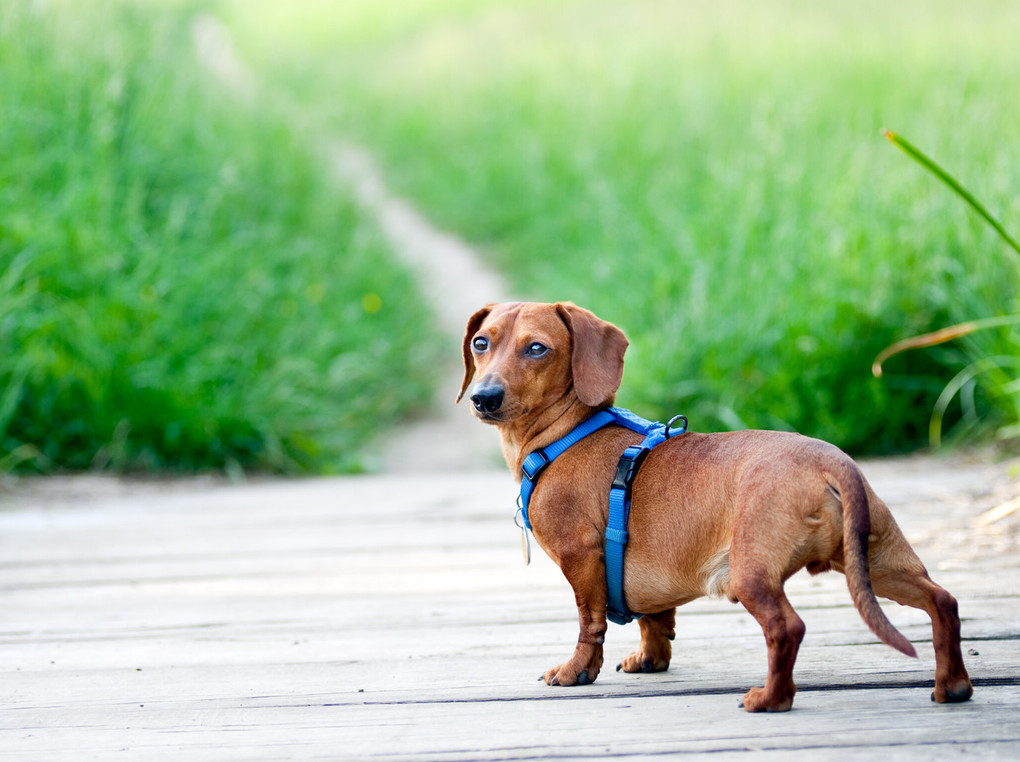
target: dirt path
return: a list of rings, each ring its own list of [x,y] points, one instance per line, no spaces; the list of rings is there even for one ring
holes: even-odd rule
[[[373,219],[398,258],[417,275],[423,293],[435,316],[438,327],[447,334],[451,351],[444,357],[441,380],[430,408],[375,444],[376,455],[368,460],[371,468],[388,472],[419,472],[446,471],[500,462],[499,451],[491,431],[474,424],[467,410],[453,403],[462,378],[458,349],[467,318],[483,304],[511,300],[511,291],[500,275],[488,267],[477,251],[455,235],[436,228],[417,208],[391,191],[371,154],[364,147],[336,135],[323,138],[321,149],[328,159],[332,175],[342,188],[353,195],[367,217]],[[261,87],[256,76],[235,53],[229,31],[214,17],[201,14],[192,26],[197,55],[209,71],[230,91],[247,100],[257,98]]]
[[[406,200],[394,195],[388,188],[374,160],[366,150],[347,141],[334,140],[330,147],[334,175],[343,184],[351,188],[363,211],[373,217],[398,257],[418,275],[422,291],[432,308],[440,328],[447,334],[450,350],[446,357],[441,381],[430,410],[381,443],[380,466],[388,472],[457,470],[497,462],[499,453],[494,432],[475,422],[464,405],[456,406],[454,401],[462,376],[459,348],[467,318],[485,303],[510,300],[510,290],[501,277],[487,266],[480,255],[461,239],[434,227],[424,215]]]

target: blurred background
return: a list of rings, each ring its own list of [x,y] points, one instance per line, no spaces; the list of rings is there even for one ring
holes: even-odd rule
[[[697,431],[758,427],[789,429],[827,439],[858,455],[903,452],[929,446],[929,419],[947,383],[956,392],[941,424],[950,443],[1018,439],[1020,430],[1020,333],[1015,323],[891,358],[880,380],[870,374],[874,356],[898,340],[963,321],[1018,313],[1020,260],[960,199],[881,136],[883,126],[902,134],[948,169],[1015,233],[1020,226],[1020,5],[1009,0],[820,1],[680,0],[290,0],[6,0],[0,7],[0,472],[48,472],[72,470],[333,473],[365,469],[365,442],[429,404],[443,369],[459,355],[459,337],[443,334],[416,281],[368,214],[325,167],[323,142],[341,136],[370,150],[389,186],[473,247],[526,299],[575,301],[625,329],[632,341],[620,403],[651,419],[684,411]],[[203,18],[220,23],[244,67],[242,82],[229,85],[198,55],[196,29]],[[451,292],[465,287],[451,271]]]

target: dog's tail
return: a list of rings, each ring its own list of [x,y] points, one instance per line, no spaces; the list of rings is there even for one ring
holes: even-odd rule
[[[868,548],[870,529],[870,515],[868,499],[862,475],[852,462],[846,462],[844,467],[831,471],[833,486],[838,489],[843,508],[843,535],[845,575],[854,605],[867,625],[882,642],[911,657],[917,657],[914,647],[891,623],[879,605],[871,585],[868,556]]]

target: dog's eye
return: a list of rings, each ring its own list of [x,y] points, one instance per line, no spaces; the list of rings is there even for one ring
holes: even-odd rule
[[[473,347],[476,352],[483,352],[487,351],[489,347],[489,342],[487,338],[481,337],[477,337],[473,339],[472,344]]]
[[[526,353],[529,357],[536,358],[544,356],[549,350],[549,348],[538,342],[533,342],[526,348]]]

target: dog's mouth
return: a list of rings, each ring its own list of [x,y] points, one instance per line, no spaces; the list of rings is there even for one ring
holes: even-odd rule
[[[493,412],[482,411],[476,410],[473,411],[477,419],[485,423],[494,424],[499,424],[507,422],[510,418],[502,410]]]
[[[510,423],[521,416],[524,411],[521,404],[504,404],[500,407],[494,410],[479,409],[477,406],[472,411],[476,418],[482,422],[493,425],[498,425]]]

